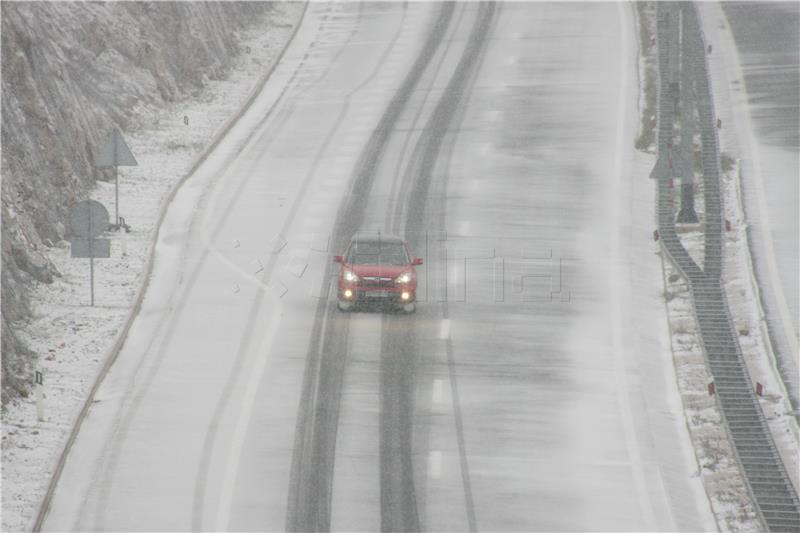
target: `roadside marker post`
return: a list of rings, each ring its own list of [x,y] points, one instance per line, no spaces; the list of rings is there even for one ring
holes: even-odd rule
[[[115,193],[115,224],[117,230],[120,226],[119,201],[118,166],[135,166],[139,165],[118,129],[114,128],[110,136],[95,157],[95,167],[114,167]]]
[[[35,370],[35,390],[36,400],[37,418],[40,422],[45,420],[44,414],[43,389],[43,373],[39,370]]]
[[[94,307],[94,258],[110,258],[110,239],[97,239],[109,226],[109,214],[105,207],[100,203],[94,200],[85,200],[75,205],[70,212],[69,218],[70,226],[75,237],[71,240],[71,257],[76,258],[90,258],[90,305]]]
[[[120,225],[126,229],[121,234],[121,244],[122,250],[121,252],[123,257],[127,256],[127,235],[128,231],[127,226],[123,217],[120,217]]]

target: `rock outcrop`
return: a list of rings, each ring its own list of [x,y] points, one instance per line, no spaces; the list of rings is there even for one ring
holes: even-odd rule
[[[36,354],[27,349],[14,333],[14,327],[31,314],[25,288],[35,282],[49,283],[59,274],[48,259],[47,249],[67,237],[65,219],[70,205],[86,196],[96,180],[108,178],[92,165],[92,147],[97,146],[113,127],[124,129],[135,125],[137,104],[159,105],[180,100],[201,90],[206,80],[226,76],[231,58],[238,53],[237,32],[265,19],[274,6],[267,2],[2,2],[2,197],[2,404],[13,396],[26,394]]]

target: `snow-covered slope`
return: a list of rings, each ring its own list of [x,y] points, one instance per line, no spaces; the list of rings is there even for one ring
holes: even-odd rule
[[[72,202],[85,198],[92,185],[104,176],[92,166],[92,151],[116,125],[126,131],[137,128],[140,105],[162,106],[180,101],[204,88],[210,79],[221,79],[230,71],[230,59],[240,52],[238,32],[264,19],[275,9],[271,3],[170,2],[164,3],[2,2],[2,300],[3,404],[10,397],[25,393],[31,379],[32,361],[38,355],[24,348],[14,333],[18,323],[30,315],[26,288],[32,280],[49,283],[60,274],[48,258],[48,249],[66,237],[65,216]]]

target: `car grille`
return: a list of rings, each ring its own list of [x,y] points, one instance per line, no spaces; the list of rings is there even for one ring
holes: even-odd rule
[[[363,281],[362,285],[366,287],[394,287],[393,278],[389,277],[363,277],[362,280]]]

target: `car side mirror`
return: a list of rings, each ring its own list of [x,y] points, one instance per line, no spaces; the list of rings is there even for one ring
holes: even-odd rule
[[[423,259],[421,258],[414,258],[412,262],[412,265],[418,266],[423,264]]]
[[[341,255],[334,255],[333,260],[336,263],[343,263],[344,261],[343,256]]]

